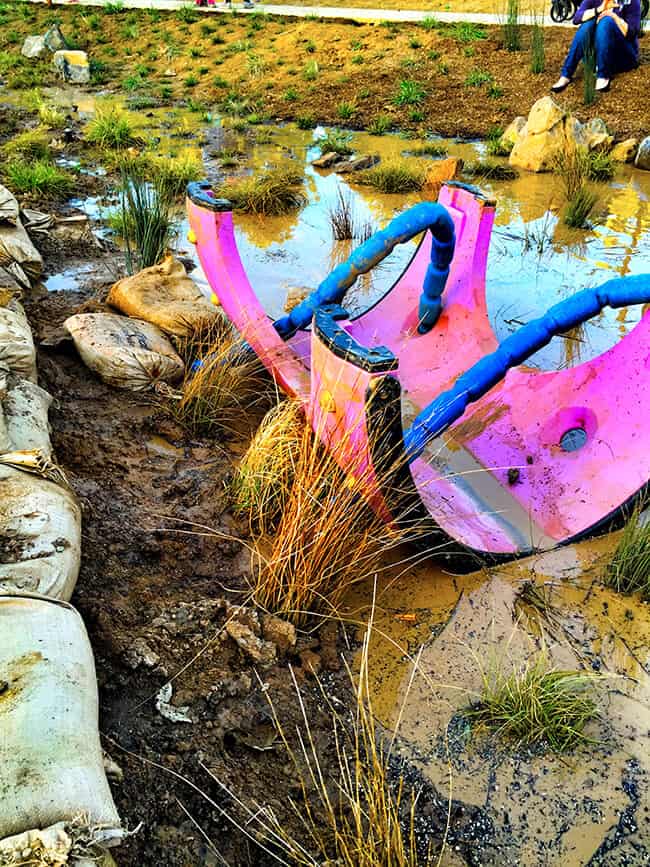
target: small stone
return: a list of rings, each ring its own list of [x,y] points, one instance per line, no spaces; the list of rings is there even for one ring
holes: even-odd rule
[[[294,286],[289,288],[284,307],[285,312],[289,313],[309,295],[312,290],[308,287]]]
[[[241,650],[255,662],[263,666],[267,666],[271,665],[276,661],[277,653],[275,645],[258,637],[248,626],[236,621],[232,621],[226,624],[226,632],[237,644]]]
[[[328,152],[312,162],[312,166],[323,169],[329,168],[338,163],[343,161],[343,156],[335,152]]]
[[[609,151],[613,143],[613,136],[611,136],[604,121],[599,118],[594,118],[582,127],[582,131],[586,138],[586,143],[589,150]]]
[[[368,169],[379,163],[380,159],[378,155],[366,155],[335,164],[335,171],[338,173],[351,173],[363,170]]]
[[[121,767],[111,758],[109,754],[103,751],[103,765],[105,773],[109,780],[120,784],[124,778],[124,773]]]
[[[301,668],[307,673],[316,676],[320,673],[322,666],[322,661],[320,656],[316,653],[310,650],[306,650],[300,653]]]
[[[67,43],[58,25],[53,25],[46,33],[44,37],[44,43],[46,48],[53,53],[67,48]]]
[[[141,666],[149,668],[154,668],[158,663],[160,658],[149,646],[143,638],[136,638],[128,649],[124,653],[123,657],[125,662],[131,669],[135,670]]]
[[[295,626],[291,623],[275,616],[267,614],[263,616],[262,621],[263,636],[268,641],[272,642],[281,652],[285,653],[295,647],[297,638]]]
[[[80,51],[57,50],[54,54],[54,63],[64,80],[69,83],[82,84],[90,82],[90,68],[88,58],[86,52]]]
[[[638,150],[634,164],[638,168],[648,171],[650,171],[650,135],[642,140]]]
[[[630,162],[634,159],[638,146],[638,140],[635,138],[630,138],[616,144],[611,151],[610,154],[611,159],[616,162],[626,163]]]
[[[28,36],[24,42],[21,50],[21,54],[26,57],[31,59],[39,57],[45,50],[46,46],[44,37],[39,35],[34,36]]]

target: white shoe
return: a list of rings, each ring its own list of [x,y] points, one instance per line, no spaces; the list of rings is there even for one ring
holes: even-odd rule
[[[561,76],[555,84],[551,88],[551,92],[559,93],[566,89],[567,86],[571,83],[571,79],[564,76]]]
[[[610,86],[611,80],[606,78],[597,78],[595,85],[595,92],[604,92],[609,90]]]

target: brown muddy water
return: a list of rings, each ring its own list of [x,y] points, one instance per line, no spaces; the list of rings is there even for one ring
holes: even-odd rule
[[[358,625],[374,620],[369,664],[375,713],[392,739],[395,754],[408,759],[437,790],[451,796],[454,825],[463,812],[473,812],[466,839],[454,838],[442,865],[458,865],[455,852],[475,848],[474,864],[568,867],[639,867],[650,862],[650,609],[637,599],[619,596],[600,585],[604,566],[617,540],[614,536],[547,553],[503,568],[460,577],[447,574],[427,562],[388,563],[375,582],[358,585],[347,601],[347,618]],[[650,174],[621,166],[612,182],[598,185],[597,219],[588,231],[567,230],[558,215],[564,203],[563,189],[555,176],[522,174],[514,181],[480,183],[497,199],[497,214],[488,267],[487,296],[491,321],[497,335],[503,337],[562,298],[615,276],[650,272]],[[419,200],[419,195],[384,196],[331,172],[319,172],[309,164],[317,155],[314,132],[291,127],[255,127],[244,133],[227,132],[227,146],[217,123],[187,111],[156,109],[132,114],[157,154],[179,155],[189,150],[205,160],[206,175],[214,180],[225,175],[215,151],[230,146],[244,153],[235,175],[288,162],[304,171],[307,205],[292,216],[265,219],[235,214],[237,241],[246,270],[273,317],[282,314],[289,296],[312,290],[350,251],[349,245],[332,240],[327,212],[341,188],[352,197],[357,221],[382,227],[397,213]],[[598,674],[599,717],[587,731],[592,742],[560,758],[507,744],[492,736],[471,737],[460,710],[481,692],[481,673],[497,665],[509,672],[543,649],[558,668],[588,668]],[[555,341],[533,359],[540,368],[553,369],[583,361],[612,345],[638,322],[641,310],[633,308],[603,313],[574,334]],[[388,289],[414,253],[414,244],[405,245],[353,293],[350,306],[356,312]],[[391,159],[423,145],[421,140],[354,133],[354,150]],[[164,431],[150,433],[143,445],[150,461],[181,463],[184,451]],[[51,291],[79,289],[90,274],[87,261],[49,275],[44,286]],[[115,197],[73,201],[74,206],[88,213],[99,236],[107,232],[102,220],[115,206]],[[63,104],[76,105],[80,118],[91,116],[97,102],[89,95],[59,91],[48,95]],[[486,153],[483,143],[448,141],[449,154],[472,162]],[[176,251],[192,256],[183,214],[179,213]],[[498,855],[482,858],[481,841],[490,838]],[[199,267],[192,274],[199,283],[204,280]]]

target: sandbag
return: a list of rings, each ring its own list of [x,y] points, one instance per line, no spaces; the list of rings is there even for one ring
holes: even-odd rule
[[[52,458],[48,412],[52,399],[49,393],[34,383],[11,374],[0,373],[0,453],[27,450],[38,450],[47,460]]]
[[[79,572],[81,550],[81,515],[78,503],[70,490],[33,474],[23,472],[12,467],[0,465],[0,596],[17,592],[35,592],[66,601],[71,597]]]
[[[208,318],[222,316],[221,312],[204,296],[187,273],[183,264],[168,255],[162,263],[145,269],[114,284],[109,293],[107,302],[127,315],[139,318],[157,326],[166,333],[177,336],[186,336],[201,322]]]
[[[15,298],[11,298],[4,307],[0,305],[0,370],[9,371],[33,382],[37,382],[36,361],[36,353],[31,330],[24,311],[21,305]]]
[[[87,634],[79,614],[67,603],[35,596],[0,596],[0,727],[2,734],[0,741],[0,839],[35,828],[46,828],[59,822],[72,823],[82,817],[86,824],[116,830],[108,834],[107,845],[120,839],[120,822],[104,772],[98,729],[98,699],[94,661]]]
[[[8,271],[23,288],[28,288],[41,276],[43,265],[42,257],[32,242],[20,219],[17,201],[8,189],[0,185],[0,265]]]
[[[183,362],[169,341],[157,327],[144,321],[106,313],[76,314],[65,321],[64,326],[71,335],[78,351],[85,364],[110,385],[135,391],[145,390],[160,381],[175,382],[183,376],[184,370]]]

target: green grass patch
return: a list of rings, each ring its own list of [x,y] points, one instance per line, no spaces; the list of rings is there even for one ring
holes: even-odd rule
[[[623,531],[611,561],[606,568],[605,577],[605,583],[617,591],[628,594],[639,593],[644,601],[650,601],[650,524],[642,520],[641,516],[642,508],[637,508],[632,514]]]
[[[117,150],[126,148],[134,144],[138,141],[131,122],[126,113],[113,103],[97,107],[94,117],[88,123],[85,134],[86,140],[102,149],[112,149]]]
[[[333,152],[345,156],[353,153],[352,140],[352,134],[338,129],[331,129],[326,131],[326,134],[318,139],[316,144],[322,154]]]
[[[426,97],[426,90],[419,82],[412,80],[400,80],[398,91],[393,101],[397,106],[416,105],[422,104]]]
[[[74,187],[74,180],[72,176],[58,168],[50,162],[45,160],[16,160],[9,163],[6,168],[6,176],[10,187],[14,193],[31,194],[46,196],[64,197],[70,194]]]
[[[397,160],[387,161],[360,173],[357,179],[358,183],[369,186],[383,193],[404,193],[421,190],[426,176],[427,167],[408,160]]]
[[[272,168],[253,176],[227,181],[219,187],[219,195],[230,200],[235,210],[266,216],[281,215],[297,210],[306,203],[306,197],[302,188],[304,181],[303,175],[290,168]]]
[[[577,670],[560,670],[550,666],[546,654],[542,653],[534,660],[508,676],[497,670],[482,673],[482,693],[479,700],[464,712],[472,724],[487,728],[506,738],[519,744],[548,746],[552,751],[561,753],[591,741],[584,733],[585,728],[597,715],[594,686],[596,677],[593,673]]]

